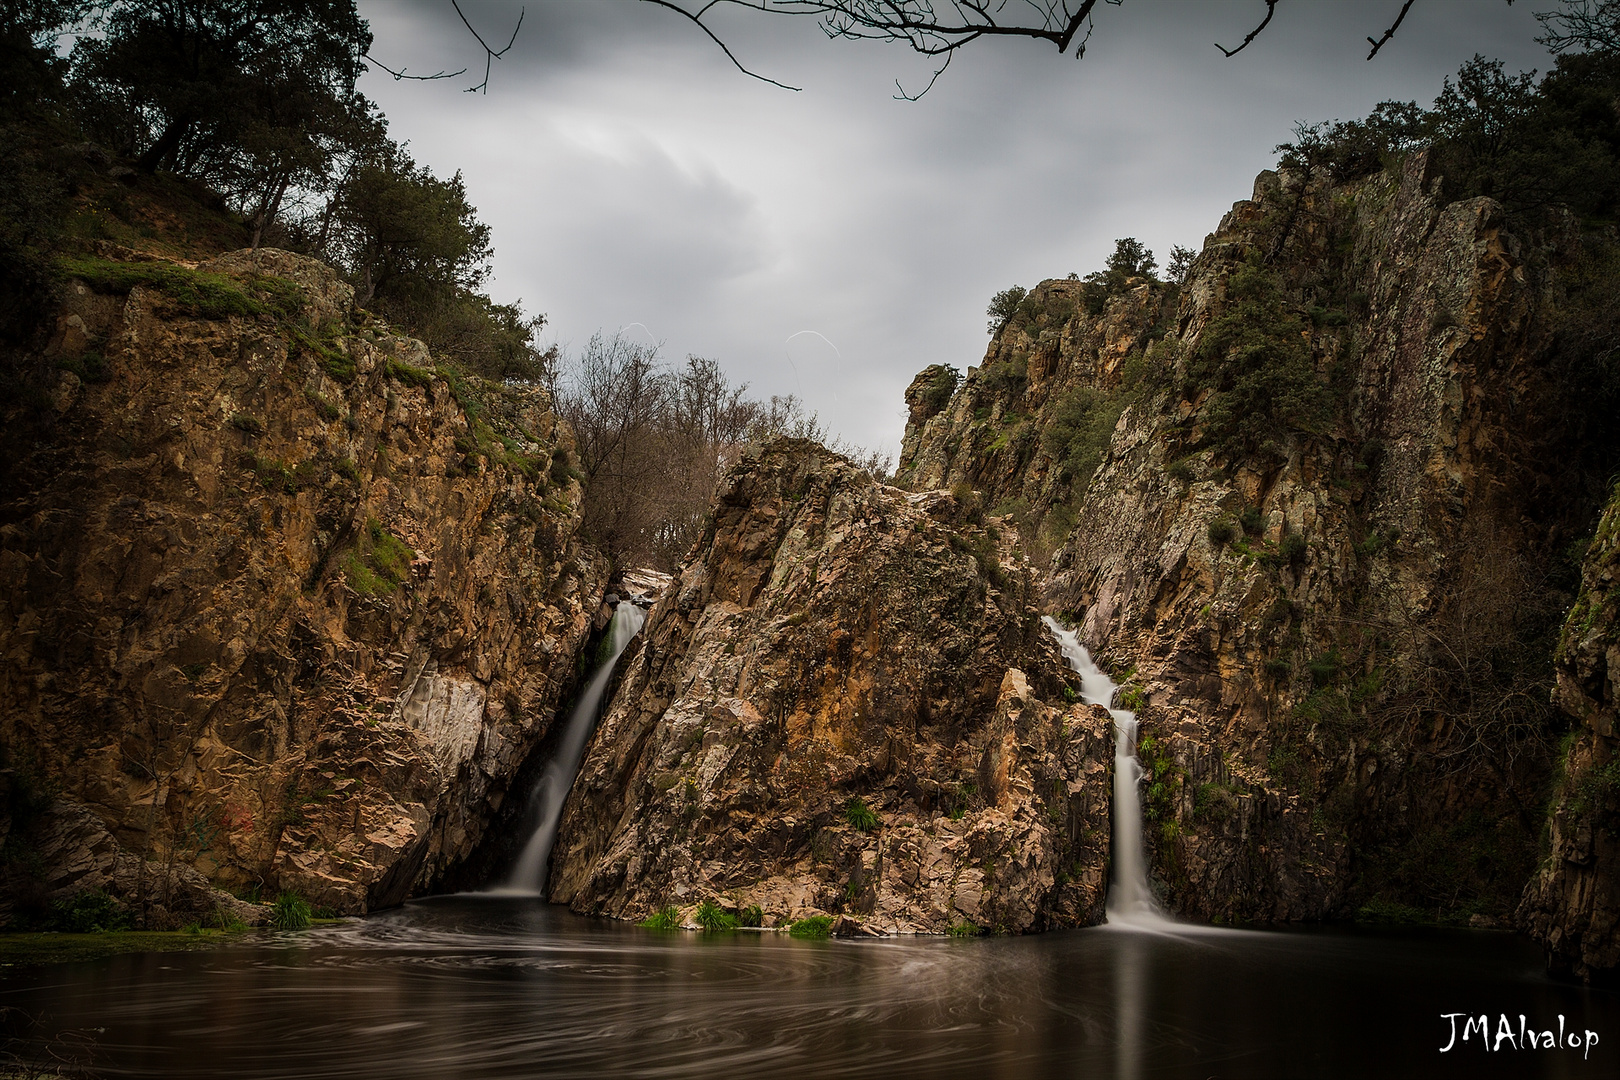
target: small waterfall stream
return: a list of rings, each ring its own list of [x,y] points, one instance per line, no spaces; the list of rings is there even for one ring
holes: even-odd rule
[[[1148,882],[1140,791],[1141,768],[1136,756],[1137,719],[1132,711],[1112,707],[1117,685],[1096,665],[1074,631],[1066,631],[1049,616],[1044,621],[1072,669],[1081,676],[1083,701],[1107,706],[1115,724],[1115,742],[1112,861],[1114,873],[1106,904],[1107,922],[1112,925],[1151,930],[1168,929],[1177,925],[1154,906]]]
[[[580,767],[586,744],[600,713],[604,694],[620,656],[644,624],[646,612],[626,599],[618,604],[608,630],[607,655],[582,692],[568,719],[554,755],[547,763],[531,797],[538,810],[537,826],[524,848],[503,891],[544,894],[549,860],[564,803]]]

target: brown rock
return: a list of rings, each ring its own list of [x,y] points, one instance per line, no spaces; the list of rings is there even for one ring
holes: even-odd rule
[[[564,813],[550,881],[552,897],[582,912],[637,919],[669,903],[687,910],[708,898],[763,908],[768,926],[819,912],[842,914],[868,932],[941,932],[962,919],[1011,932],[1100,921],[1109,830],[1111,728],[1105,710],[1061,703],[1070,677],[1030,603],[1032,579],[1009,542],[966,522],[948,527],[928,511],[951,497],[919,498],[878,484],[847,462],[811,443],[784,440],[746,456],[720,488],[712,526],[622,662],[625,673],[593,741]],[[877,823],[865,828],[856,799]]]

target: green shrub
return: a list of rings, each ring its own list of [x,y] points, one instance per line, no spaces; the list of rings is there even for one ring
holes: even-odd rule
[[[926,411],[931,415],[937,414],[946,407],[960,382],[960,372],[954,367],[947,365],[933,365],[923,373],[928,375],[928,381],[923,388],[920,399]]]
[[[230,426],[249,435],[256,436],[263,435],[266,426],[257,418],[247,413],[238,412],[230,416],[228,422]]]
[[[694,919],[705,932],[716,932],[734,930],[739,924],[739,919],[724,911],[712,898],[700,902]]]
[[[1041,446],[1061,467],[1075,492],[1083,492],[1106,455],[1114,430],[1125,404],[1123,397],[1112,397],[1091,387],[1080,386],[1070,390],[1057,401],[1041,434]]]
[[[268,919],[269,925],[276,930],[299,930],[309,928],[312,916],[310,905],[296,892],[283,892],[277,898]]]
[[[1193,483],[1195,479],[1194,471],[1188,459],[1184,458],[1172,463],[1166,470],[1166,475],[1176,482],[1185,486]]]
[[[1315,685],[1319,687],[1327,686],[1337,681],[1342,668],[1342,657],[1339,649],[1334,647],[1324,654],[1310,661],[1308,667]]]
[[[1026,298],[1027,290],[1020,286],[1016,285],[994,294],[986,312],[990,320],[987,329],[990,334],[995,334],[1018,312],[1020,305]]]
[[[1184,397],[1192,401],[1204,390],[1214,390],[1200,411],[1206,442],[1228,460],[1264,451],[1277,458],[1282,452],[1276,441],[1279,432],[1322,434],[1332,424],[1338,408],[1334,394],[1315,372],[1305,321],[1287,311],[1280,280],[1255,257],[1228,278],[1226,307],[1207,327],[1185,369]]]
[[[1296,566],[1303,562],[1307,551],[1308,543],[1306,537],[1300,533],[1290,533],[1282,537],[1278,551],[1279,557],[1286,563]]]
[[[1218,547],[1224,546],[1236,536],[1236,529],[1234,524],[1229,518],[1219,517],[1210,521],[1208,528],[1208,535],[1211,543]]]
[[[961,938],[984,936],[984,931],[972,921],[964,919],[951,925],[946,932],[950,937]]]
[[[1237,798],[1233,791],[1225,785],[1217,783],[1207,783],[1198,786],[1194,793],[1194,805],[1193,816],[1195,820],[1207,821],[1217,825],[1223,824],[1236,814],[1238,807]]]
[[[845,808],[845,819],[848,824],[859,832],[867,833],[879,828],[880,820],[863,798],[857,796],[851,798]]]
[[[1264,516],[1259,507],[1246,507],[1240,512],[1238,520],[1245,533],[1252,535],[1260,534],[1264,526]]]
[[[682,929],[683,925],[679,909],[672,905],[668,905],[658,910],[638,925],[645,928],[659,930],[675,930]]]
[[[1016,354],[1005,362],[996,362],[988,364],[979,371],[978,386],[980,390],[994,398],[1007,398],[1015,401],[1022,396],[1027,386],[1027,359],[1020,354]]]
[[[792,923],[789,932],[791,937],[799,939],[823,939],[829,936],[834,919],[830,916],[822,915],[805,917]]]
[[[753,928],[762,927],[764,915],[760,905],[749,905],[739,909],[737,916],[737,924],[742,927]]]
[[[69,898],[57,901],[52,906],[48,924],[50,929],[68,933],[85,933],[104,932],[129,929],[131,922],[130,914],[117,901],[99,888],[80,892]]]

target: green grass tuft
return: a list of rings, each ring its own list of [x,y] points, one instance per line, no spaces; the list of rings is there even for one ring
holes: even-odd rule
[[[823,915],[805,917],[792,923],[789,932],[791,937],[799,939],[823,939],[829,937],[832,925],[834,920],[831,916]]]
[[[739,924],[738,918],[724,911],[713,899],[703,901],[698,907],[695,918],[700,927],[706,932],[716,932],[734,930]]]
[[[311,924],[312,914],[310,906],[300,895],[294,892],[283,892],[274,903],[268,921],[269,925],[276,930],[299,930],[308,928]]]
[[[656,911],[638,925],[645,928],[659,930],[675,930],[682,929],[683,925],[679,909],[671,904]]]
[[[862,797],[857,796],[851,798],[845,808],[845,818],[847,823],[859,832],[866,833],[872,832],[879,827],[880,821],[878,817]]]

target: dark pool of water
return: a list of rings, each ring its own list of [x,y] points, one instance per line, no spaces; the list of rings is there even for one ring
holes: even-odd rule
[[[11,970],[0,977],[0,1003],[16,1035],[27,1016],[43,1025],[34,1034],[90,1028],[96,1069],[103,1075],[176,1078],[709,1077],[1243,1077],[1620,1077],[1620,994],[1548,981],[1537,948],[1510,935],[1460,932],[1230,932],[1174,938],[1100,929],[1001,939],[803,942],[775,934],[663,933],[581,918],[532,900],[453,897],[418,903],[356,922],[204,952],[126,955],[89,963]],[[1488,1013],[1494,1037],[1501,1013],[1534,1027],[1598,1032],[1594,1050],[1483,1048],[1477,1034],[1444,1054],[1452,1012]]]

